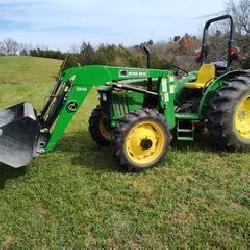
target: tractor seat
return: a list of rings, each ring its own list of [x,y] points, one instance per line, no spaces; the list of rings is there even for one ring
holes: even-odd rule
[[[185,84],[185,88],[192,89],[201,89],[208,85],[215,77],[216,69],[214,64],[210,63],[211,64],[203,64],[199,70],[198,70],[197,74],[197,78],[195,82],[190,82]]]

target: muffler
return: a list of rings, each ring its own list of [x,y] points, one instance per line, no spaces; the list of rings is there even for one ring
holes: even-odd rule
[[[36,145],[39,133],[39,123],[36,117],[34,109],[32,105],[28,103],[22,103],[15,106],[9,108],[5,110],[0,110],[0,163],[16,168],[22,167],[30,164],[36,151]]]

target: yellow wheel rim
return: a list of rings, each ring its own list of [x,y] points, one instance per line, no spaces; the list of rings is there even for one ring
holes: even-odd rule
[[[237,106],[235,114],[235,128],[239,136],[243,138],[244,139],[250,139],[250,94],[248,95],[242,99],[238,106]]]
[[[103,137],[107,140],[111,140],[112,138],[112,133],[110,128],[109,128],[106,120],[105,117],[102,116],[100,120],[100,131]]]
[[[125,148],[128,158],[133,164],[142,165],[147,165],[154,164],[158,160],[162,153],[165,147],[165,144],[167,139],[165,130],[162,125],[154,121],[146,120],[139,123],[133,127],[127,136],[125,140]]]

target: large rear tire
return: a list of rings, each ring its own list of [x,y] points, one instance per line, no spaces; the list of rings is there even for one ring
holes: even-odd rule
[[[212,142],[222,150],[238,151],[242,151],[246,150],[250,148],[250,75],[245,75],[236,77],[230,80],[222,87],[218,90],[211,102],[209,108],[207,115],[208,119],[208,130],[209,130]]]
[[[154,167],[159,164],[162,159],[163,159],[169,148],[171,137],[167,124],[163,116],[158,112],[154,110],[150,109],[141,109],[139,111],[127,114],[123,120],[119,122],[117,127],[114,131],[113,142],[113,149],[115,156],[119,159],[120,165],[131,171],[139,171]]]
[[[109,127],[107,119],[104,116],[101,110],[101,108],[102,107],[98,106],[92,111],[90,118],[89,119],[89,132],[94,141],[99,144],[105,146],[110,145],[110,143],[112,139],[112,132],[110,127]]]

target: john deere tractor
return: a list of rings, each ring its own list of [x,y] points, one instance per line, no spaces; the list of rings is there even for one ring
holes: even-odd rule
[[[74,67],[68,69],[61,73],[55,86],[42,111],[38,113],[30,103],[22,103],[5,110],[0,111],[0,162],[16,168],[29,165],[33,158],[42,154],[52,152],[73,117],[80,108],[86,97],[93,86],[97,87],[100,103],[93,111],[89,120],[89,131],[92,137],[98,144],[110,146],[114,155],[119,161],[120,165],[125,167],[129,170],[138,171],[153,167],[159,164],[169,150],[171,139],[171,131],[176,130],[178,140],[194,140],[196,123],[204,123],[208,128],[211,138],[215,145],[224,150],[247,150],[250,146],[250,72],[246,70],[232,70],[231,65],[236,56],[236,49],[233,37],[234,26],[232,17],[227,15],[211,19],[205,25],[202,50],[199,59],[201,66],[198,71],[188,73],[180,79],[175,77],[176,70],[162,70],[150,68],[150,53],[147,47],[143,47],[147,53],[148,68],[115,67],[96,65]],[[209,49],[208,42],[208,30],[212,22],[227,19],[231,22],[230,38],[228,44],[228,54],[226,62],[208,62]]]

